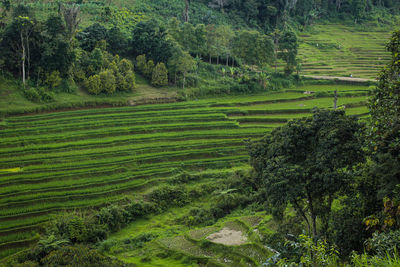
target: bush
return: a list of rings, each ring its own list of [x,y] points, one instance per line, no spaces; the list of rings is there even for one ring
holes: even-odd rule
[[[47,102],[45,103],[54,101],[54,97],[53,93],[49,92],[49,91],[42,87],[38,88],[29,88],[24,90],[24,94],[27,99],[33,102],[40,103]]]
[[[144,55],[140,55],[136,57],[136,66],[140,73],[144,74],[146,67],[146,56]]]
[[[35,102],[41,102],[41,97],[38,92],[35,88],[27,88],[29,89],[25,89],[24,92],[25,97],[30,101]]]
[[[106,93],[113,94],[116,90],[116,79],[114,75],[112,70],[108,69],[109,70],[101,71],[99,75],[101,83],[102,91],[105,91]]]
[[[46,73],[46,77],[45,84],[49,86],[49,87],[53,89],[57,87],[61,84],[62,80],[62,78],[60,76],[60,72],[58,71],[54,71],[50,73]]]
[[[154,63],[153,60],[149,60],[145,66],[143,72],[144,76],[149,79],[151,79],[154,67]]]
[[[128,212],[122,207],[120,206],[113,205],[111,206],[102,208],[96,216],[97,220],[98,220],[98,224],[106,226],[112,232],[119,230],[129,222]]]
[[[120,89],[126,91],[133,91],[134,88],[135,90],[136,84],[136,80],[135,75],[133,71],[134,70],[130,70],[125,74],[124,81],[124,87]]]
[[[154,69],[152,75],[152,80],[151,82],[153,86],[158,87],[166,86],[168,83],[168,72],[166,67],[164,63],[158,63]]]
[[[117,260],[108,257],[101,254],[96,250],[83,245],[77,245],[75,246],[66,246],[56,250],[52,252],[44,258],[41,262],[44,266],[88,266],[109,267],[130,266]]]
[[[71,93],[76,93],[76,92],[78,88],[73,79],[63,79],[58,89],[60,92]]]
[[[199,78],[197,74],[189,73],[187,75],[186,73],[185,82],[185,87],[194,87],[198,86],[200,78],[199,80]],[[182,82],[182,80],[180,80],[180,85]]]
[[[102,87],[101,83],[102,83],[99,75],[96,74],[91,76],[85,81],[85,87],[88,89],[89,93],[94,94],[98,94],[102,92]]]
[[[366,243],[369,251],[381,257],[384,257],[388,255],[393,256],[395,256],[400,250],[400,230],[396,230],[398,231],[393,231],[386,233],[385,232],[381,233],[375,232],[372,237],[373,238],[368,239]]]
[[[76,214],[65,214],[60,216],[54,221],[52,223],[49,228],[49,233],[55,236],[60,239],[65,239],[70,241],[73,243],[94,243],[104,239],[107,237],[107,232],[106,225],[97,224],[94,217],[88,216],[84,216]]]
[[[163,186],[165,187],[161,187],[154,190],[149,194],[149,198],[162,209],[166,209],[170,206],[182,206],[188,203],[189,202],[189,198],[188,193],[185,187],[181,186]]]

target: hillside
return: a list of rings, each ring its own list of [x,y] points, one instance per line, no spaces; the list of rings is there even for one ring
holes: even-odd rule
[[[187,0],[15,1],[3,0],[0,6],[0,266],[235,266],[382,266],[399,264],[400,234],[400,197],[399,93],[400,32],[392,32],[399,24],[400,4],[395,1],[331,0]]]
[[[226,176],[238,169],[245,167],[248,159],[243,140],[247,138],[256,138],[294,118],[310,116],[313,107],[328,108],[333,106],[333,89],[339,92],[339,106],[345,106],[348,115],[365,116],[368,112],[365,103],[369,88],[365,86],[325,85],[309,85],[278,93],[207,99],[180,103],[131,107],[92,109],[23,116],[10,116],[2,121],[0,151],[1,189],[1,248],[3,256],[19,250],[36,239],[36,229],[44,222],[48,221],[55,212],[79,208],[101,206],[107,203],[122,201],[127,196],[139,201],[161,182],[169,185],[181,171],[192,177],[188,187],[199,188],[206,184],[217,185],[219,180],[212,177]],[[315,92],[311,95],[304,95],[305,91]]]
[[[370,78],[375,79],[379,71],[386,65],[390,58],[390,54],[386,50],[386,44],[391,32],[387,29],[383,29],[365,26],[366,29],[360,30],[360,27],[348,26],[333,24],[324,24],[322,25],[315,25],[308,30],[300,33],[299,57],[302,63],[302,69],[301,73],[305,75],[318,75],[342,77],[349,77]]]

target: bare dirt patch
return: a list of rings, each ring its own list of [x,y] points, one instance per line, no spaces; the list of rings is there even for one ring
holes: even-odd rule
[[[207,239],[211,241],[212,242],[225,245],[241,245],[246,243],[247,242],[247,238],[242,232],[242,231],[233,230],[229,228],[226,227],[221,230],[208,236]]]

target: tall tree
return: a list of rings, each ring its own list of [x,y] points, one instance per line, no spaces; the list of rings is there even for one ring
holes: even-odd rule
[[[131,44],[133,54],[136,56],[145,54],[149,58],[153,59],[154,62],[168,62],[168,60],[171,56],[172,43],[167,37],[167,32],[164,27],[159,25],[153,21],[147,21],[145,22],[139,22],[134,29],[132,33],[132,37]]]
[[[184,22],[189,22],[189,12],[190,4],[190,0],[185,0],[185,7],[183,13],[183,18]]]
[[[261,34],[257,31],[253,31],[243,30],[236,35],[234,42],[234,48],[233,48],[235,56],[239,58],[246,64],[253,65],[257,65],[261,66],[271,61],[273,57],[273,46],[272,41],[267,35]]]
[[[45,31],[42,33],[44,38],[43,51],[40,63],[41,69],[48,73],[52,73],[54,71],[58,71],[63,77],[67,76],[74,60],[75,56],[65,25],[62,19],[59,15],[50,15],[45,24]]]
[[[294,70],[297,64],[297,60],[296,59],[298,51],[298,45],[297,38],[295,33],[291,31],[288,31],[283,33],[279,40],[279,48],[278,57],[282,59],[286,62],[285,73],[287,74],[291,74]]]
[[[85,50],[89,52],[91,52],[96,46],[96,44],[100,41],[109,39],[108,38],[108,32],[106,28],[100,24],[98,23],[94,23],[77,34],[77,38],[79,41],[81,47]]]
[[[170,60],[167,65],[173,70],[174,70],[175,74],[178,73],[182,74],[182,88],[185,88],[186,79],[187,73],[194,70],[196,66],[196,63],[194,59],[185,51],[181,50],[176,50],[180,53],[179,54],[175,54]]]
[[[374,168],[373,172],[379,180],[380,188],[380,197],[389,196],[394,194],[394,189],[400,182],[400,85],[399,81],[400,73],[400,30],[393,33],[387,48],[393,57],[387,67],[379,74],[379,80],[378,85],[374,91],[370,102],[371,122],[370,143],[372,156],[374,163]]]
[[[74,37],[79,25],[81,21],[81,17],[80,19],[79,16],[80,9],[78,5],[73,5],[69,7],[64,6],[61,2],[59,8],[59,10],[62,14],[66,23],[68,36],[71,41],[73,37]]]
[[[362,128],[357,119],[346,116],[344,111],[317,111],[311,117],[291,121],[286,125],[273,131],[264,137],[260,142],[249,142],[250,162],[254,169],[258,183],[265,191],[265,197],[272,208],[284,210],[289,202],[304,220],[308,227],[310,234],[317,238],[318,234],[317,223],[317,218],[321,219],[323,228],[327,228],[333,201],[339,192],[345,188],[352,176],[352,166],[363,160],[363,150],[358,135]]]

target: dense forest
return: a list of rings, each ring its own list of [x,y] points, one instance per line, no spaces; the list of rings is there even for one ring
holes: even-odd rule
[[[13,2],[4,0],[2,4],[1,43],[1,68],[22,81],[27,99],[36,102],[52,102],[54,91],[75,92],[77,87],[83,88],[91,94],[112,94],[117,91],[124,92],[134,91],[136,71],[157,87],[171,85],[199,87],[207,87],[207,80],[215,71],[201,62],[206,62],[225,65],[222,69],[224,87],[219,91],[247,92],[281,87],[282,81],[277,70],[278,61],[286,66],[280,71],[286,76],[284,80],[290,80],[290,74],[299,72],[301,65],[296,58],[298,51],[298,41],[296,30],[303,25],[308,25],[318,20],[350,20],[352,24],[362,20],[372,20],[377,19],[378,23],[385,22],[384,18],[399,13],[399,4],[395,1],[256,1],[181,1],[181,10],[159,16],[153,11],[149,14],[144,11],[162,4],[153,3],[151,7],[139,6],[136,10],[124,8],[120,9],[105,2],[91,2],[79,1],[75,4],[59,2],[55,3]],[[84,4],[93,9],[89,14],[93,17],[82,26],[81,8]],[[197,14],[198,4],[203,8],[198,10],[205,14]],[[174,1],[173,8],[179,8]]]
[[[172,142],[171,131],[177,127],[205,130],[215,127],[230,127],[235,130],[239,126],[225,120],[230,116],[236,118],[255,114],[255,121],[265,122],[261,116],[267,113],[278,116],[267,123],[282,123],[262,133],[262,138],[247,136],[246,128],[235,142],[245,149],[247,168],[228,172],[222,166],[216,183],[192,184],[200,175],[187,172],[183,163],[173,167],[173,179],[156,180],[157,189],[148,190],[147,184],[139,188],[146,194],[139,202],[128,197],[111,203],[105,202],[87,211],[72,211],[40,223],[45,225],[31,247],[0,262],[1,266],[136,266],[113,256],[113,246],[138,251],[158,236],[154,234],[140,235],[123,243],[112,243],[106,239],[132,223],[161,215],[170,209],[184,207],[206,196],[208,202],[174,214],[173,223],[187,227],[210,227],[230,213],[265,212],[278,227],[275,231],[258,231],[257,244],[276,253],[263,262],[263,266],[398,266],[400,243],[400,30],[393,33],[386,48],[391,57],[389,63],[379,74],[377,82],[365,81],[368,93],[356,88],[344,93],[320,91],[309,97],[301,91],[298,99],[328,99],[335,98],[335,108],[301,110],[304,105],[282,111],[249,109],[241,113],[236,108],[241,106],[290,102],[296,91],[285,91],[287,99],[246,100],[247,96],[256,93],[266,93],[304,83],[300,73],[303,64],[299,59],[299,33],[306,27],[320,21],[356,25],[394,25],[400,10],[400,1],[390,0],[194,0],[171,1],[171,6],[162,1],[138,1],[130,7],[108,1],[18,1],[2,0],[0,24],[0,64],[2,80],[17,82],[24,97],[35,104],[57,103],[57,95],[100,96],[107,99],[136,92],[139,82],[161,90],[176,90],[180,101],[195,99],[196,103],[188,105],[191,113],[179,114],[186,104],[138,108],[139,115],[132,115],[121,109],[117,116],[101,110],[94,120],[106,118],[104,127],[123,116],[114,134],[89,129],[90,111],[67,118],[53,117],[68,130],[77,126],[67,119],[79,121],[77,134],[69,136],[59,136],[46,114],[33,115],[33,123],[23,120],[23,116],[0,120],[0,135],[5,138],[0,145],[2,155],[0,173],[14,157],[20,156],[27,165],[52,164],[51,158],[34,158],[43,151],[54,149],[55,164],[61,164],[58,176],[63,177],[76,163],[62,163],[73,153],[69,150],[64,155],[57,143],[45,148],[51,139],[77,142],[65,146],[69,149],[99,149],[81,140],[86,134],[92,138],[106,137],[111,146],[120,144],[133,146],[133,141],[111,139],[124,134],[131,136],[156,133],[147,117],[154,112],[156,126],[168,133],[160,142]],[[143,151],[132,152],[127,149],[114,156],[125,164],[122,168],[106,172],[107,176],[116,175],[144,163],[152,164],[152,154],[167,154],[167,149],[152,147],[148,157],[128,165],[129,157],[140,155]],[[359,108],[366,103],[353,103],[336,109],[337,98],[364,97],[369,94],[367,117],[347,116],[347,109]],[[222,266],[200,257],[186,256],[181,260],[188,266]],[[201,96],[243,96],[243,102],[202,102]],[[186,122],[187,117],[196,119],[197,108],[201,113],[197,119],[217,119],[206,126]],[[38,167],[21,180],[34,185],[41,173]],[[278,115],[288,114],[294,110],[307,116],[280,121]],[[28,189],[21,185],[23,192],[17,206],[33,200],[23,196],[40,189]],[[201,249],[224,250],[204,240],[199,242]],[[135,121],[141,128],[137,132],[127,127],[134,116],[144,116]],[[19,189],[8,173],[0,181]],[[160,259],[176,258],[176,254],[157,253]],[[223,142],[217,153],[231,154]],[[178,118],[163,118],[163,111],[169,112]],[[26,137],[19,137],[18,126],[28,124],[21,132]],[[182,161],[193,154],[180,154],[177,158]],[[29,141],[29,134],[35,134],[39,142]],[[141,262],[151,264],[152,258],[144,257]],[[114,155],[104,147],[99,148],[102,153]],[[9,197],[16,193],[6,191],[0,194]],[[237,266],[249,266],[242,258]],[[90,150],[83,156],[91,157],[96,153]],[[14,202],[0,204],[7,208],[12,207]],[[152,139],[147,136],[139,142],[145,143]],[[86,190],[91,186],[85,183],[80,190]],[[183,145],[196,150],[196,144]],[[98,171],[93,168],[81,176]],[[211,143],[205,148],[210,150],[216,145]],[[231,250],[220,253],[237,255]],[[32,111],[21,107],[20,113]],[[257,135],[265,129],[259,125]],[[99,121],[95,127],[103,127]],[[315,82],[316,86],[327,84]]]

